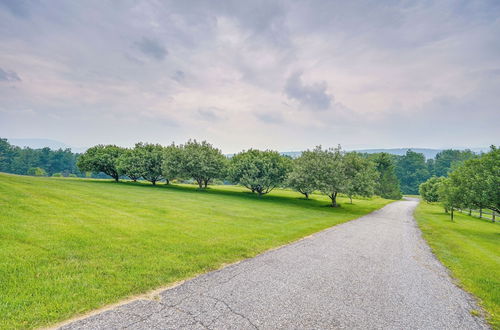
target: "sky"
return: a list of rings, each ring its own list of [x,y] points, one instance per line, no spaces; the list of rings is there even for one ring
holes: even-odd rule
[[[500,142],[500,1],[449,0],[431,1],[222,1],[32,0],[0,0],[0,137],[53,139],[75,146],[90,146],[101,143],[130,146],[139,141],[167,144],[184,142],[189,139],[207,140],[227,153],[253,148],[287,151],[311,148],[317,145],[328,147],[340,144],[345,148],[446,147],[486,147]]]

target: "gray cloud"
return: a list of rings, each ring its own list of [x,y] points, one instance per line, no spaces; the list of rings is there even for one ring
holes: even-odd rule
[[[5,81],[12,82],[21,81],[21,79],[16,72],[5,70],[4,71],[1,67],[0,69],[0,81]]]
[[[144,37],[140,41],[136,42],[136,45],[141,51],[143,53],[151,58],[158,60],[164,60],[168,53],[167,49],[161,44],[158,41]]]
[[[208,107],[206,108],[201,108],[197,109],[196,113],[197,117],[205,121],[207,121],[211,122],[220,120],[221,118],[219,114],[223,110],[213,107]]]
[[[288,98],[298,101],[302,105],[313,110],[324,110],[329,109],[334,98],[327,93],[327,85],[325,81],[308,85],[304,84],[302,80],[302,72],[295,72],[289,76],[285,83],[284,91]]]
[[[265,123],[272,124],[280,124],[284,122],[284,120],[283,116],[279,113],[273,112],[275,113],[271,112],[265,113],[259,112],[254,115],[261,121]]]

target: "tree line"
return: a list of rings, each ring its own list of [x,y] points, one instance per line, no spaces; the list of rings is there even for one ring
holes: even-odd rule
[[[488,209],[494,212],[500,213],[500,149],[492,145],[490,151],[480,156],[465,161],[451,171],[448,177],[439,176],[433,176],[419,186],[420,194],[425,201],[430,202],[441,202],[444,207],[445,211],[449,213],[452,220],[456,209]]]
[[[240,185],[261,196],[270,192],[277,187],[289,187],[308,197],[314,192],[320,192],[330,197],[332,206],[338,206],[337,199],[338,194],[345,194],[352,200],[353,196],[371,196],[375,194],[387,198],[400,199],[401,195],[393,161],[388,154],[365,155],[354,152],[343,152],[340,147],[327,149],[319,147],[303,152],[301,156],[295,159],[281,155],[278,151],[252,149],[241,152],[229,158],[223,155],[221,151],[205,141],[188,140],[185,144],[164,146],[158,144],[138,143],[132,148],[124,148],[113,145],[98,145],[90,148],[78,158],[77,165],[81,172],[105,173],[116,181],[123,177],[135,181],[142,179],[149,181],[155,186],[160,180],[168,184],[174,179],[193,179],[200,189],[204,189],[215,180],[224,180],[230,183]]]

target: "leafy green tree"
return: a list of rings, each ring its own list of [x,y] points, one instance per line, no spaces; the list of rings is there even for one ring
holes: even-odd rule
[[[138,149],[126,149],[120,156],[117,160],[117,169],[120,174],[126,176],[135,182],[144,175],[144,170],[142,164],[142,155],[140,154]]]
[[[435,158],[434,163],[432,168],[429,168],[430,173],[438,177],[443,176],[448,176],[449,172],[465,161],[471,159],[476,158],[476,155],[472,151],[468,150],[459,150],[447,149],[449,150],[444,150],[438,153]]]
[[[463,201],[461,193],[459,187],[455,186],[450,178],[444,178],[441,183],[438,187],[438,191],[439,199],[443,205],[445,209],[445,211],[450,213],[450,217],[453,222],[454,220],[454,210],[462,206],[463,206]]]
[[[162,173],[167,185],[173,179],[178,176],[182,173],[181,168],[182,160],[181,162],[182,156],[182,149],[174,144],[172,144],[164,148],[164,153],[162,167]]]
[[[317,168],[321,162],[317,152],[308,150],[301,153],[301,156],[292,161],[292,168],[288,176],[286,184],[289,187],[304,195],[307,200],[310,194],[317,189]]]
[[[146,180],[151,182],[154,186],[157,182],[163,179],[162,167],[164,154],[164,148],[159,144],[150,144],[141,142],[136,144],[134,150],[139,157],[140,162],[139,163],[142,172],[141,176]]]
[[[28,175],[35,176],[47,176],[47,175],[46,171],[42,168],[38,167],[33,167],[35,168],[30,168],[27,172]]]
[[[429,202],[437,202],[439,199],[439,188],[442,183],[444,179],[443,177],[436,177],[434,176],[429,179],[425,182],[420,184],[419,189],[420,196],[426,201]]]
[[[209,143],[205,141],[199,142],[195,140],[190,140],[181,146],[179,170],[180,170],[180,175],[192,178],[198,183],[199,188],[206,188],[210,181],[215,178],[223,177],[225,173],[225,169],[227,160],[226,158],[219,149],[215,148]]]
[[[366,158],[355,152],[349,152],[344,155],[343,159],[345,175],[345,185],[343,191],[350,199],[352,205],[352,196],[360,196],[369,197],[373,196],[377,182],[378,176],[379,175],[373,162]]]
[[[345,191],[347,179],[346,177],[345,164],[343,160],[343,155],[340,147],[333,149],[328,149],[324,150],[319,146],[313,150],[318,154],[319,162],[317,169],[317,186],[319,191],[328,196],[331,200],[331,207],[338,207],[337,199],[338,193]]]
[[[291,159],[281,156],[278,152],[269,150],[263,151],[251,149],[235,155],[231,159],[228,171],[228,178],[234,183],[239,184],[249,189],[253,192],[257,192],[260,196],[268,193],[277,187],[283,184],[291,167]]]
[[[81,172],[90,171],[96,173],[102,172],[111,177],[117,182],[118,182],[120,175],[117,165],[119,157],[125,152],[125,149],[114,145],[97,145],[89,149],[78,158],[77,165]]]
[[[375,194],[388,199],[401,199],[402,195],[401,193],[399,181],[396,175],[395,170],[395,162],[393,156],[387,153],[377,153],[369,156],[369,160],[370,159],[375,163],[376,169],[378,173],[377,183],[375,187]]]
[[[412,150],[408,150],[404,156],[400,156],[396,164],[396,174],[399,180],[401,185],[401,189],[404,194],[418,194],[418,188],[421,183],[426,181],[430,176],[429,172],[426,165],[425,157],[423,154],[414,152]]]

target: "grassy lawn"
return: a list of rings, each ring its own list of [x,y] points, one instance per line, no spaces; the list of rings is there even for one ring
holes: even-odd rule
[[[202,192],[191,186],[154,186],[143,183],[116,183],[104,180],[26,177],[0,174],[0,328],[30,328],[44,326],[154,288],[218,268],[225,264],[253,256],[270,248],[290,242],[323,229],[361,216],[381,207],[391,201],[380,199],[355,200],[352,206],[347,199],[341,198],[342,207],[335,209],[325,206],[329,203],[325,197],[314,195],[312,200],[301,199],[298,193],[279,189],[261,198],[235,186],[218,186]]]
[[[451,222],[449,215],[445,214],[441,206],[421,202],[417,208],[415,215],[424,236],[434,252],[444,265],[450,269],[454,277],[458,279],[461,286],[466,290],[472,293],[480,299],[481,304],[490,315],[489,319],[494,329],[500,329],[500,224],[455,212],[455,222]]]

